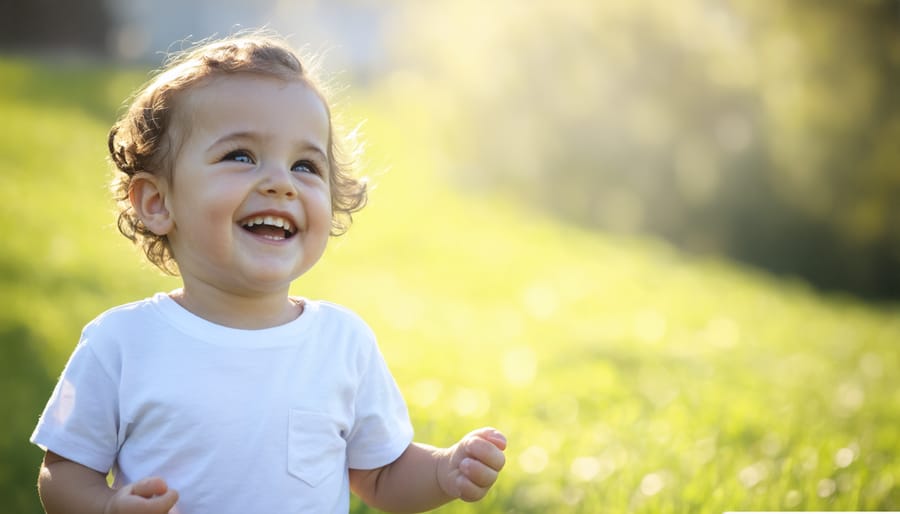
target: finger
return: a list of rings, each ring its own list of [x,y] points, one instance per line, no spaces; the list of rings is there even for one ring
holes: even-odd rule
[[[481,500],[486,495],[488,488],[481,487],[471,481],[464,476],[460,476],[457,480],[457,485],[460,492],[459,499],[468,502],[473,502]]]
[[[145,497],[137,495],[123,489],[123,495],[119,496],[113,507],[108,509],[108,512],[114,512],[121,513],[126,512],[130,514],[168,514],[178,501],[178,494],[176,490],[170,489],[161,495],[150,497]]]
[[[498,471],[489,467],[483,463],[470,458],[465,458],[460,464],[460,470],[461,474],[476,486],[487,489],[496,482],[498,475]]]
[[[490,442],[501,451],[506,449],[507,445],[507,440],[503,433],[496,429],[491,427],[487,427],[478,429],[470,433],[469,436],[477,437],[486,440]]]
[[[168,487],[166,483],[163,479],[155,477],[143,479],[133,484],[131,492],[132,494],[146,498],[150,498],[164,494],[168,491]]]
[[[506,458],[503,452],[492,443],[480,438],[474,438],[466,441],[465,448],[465,455],[483,463],[493,469],[499,471],[504,467]]]

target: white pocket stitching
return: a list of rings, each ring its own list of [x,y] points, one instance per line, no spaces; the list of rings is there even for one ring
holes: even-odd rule
[[[295,409],[290,409],[288,435],[287,468],[289,473],[312,487],[316,487],[337,469],[346,465],[346,442],[342,439],[337,425],[333,419],[326,414]]]

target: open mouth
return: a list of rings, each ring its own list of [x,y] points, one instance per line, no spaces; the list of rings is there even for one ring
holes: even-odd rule
[[[249,232],[267,239],[278,240],[288,239],[296,234],[296,229],[290,221],[284,218],[277,216],[255,216],[241,221],[241,227]]]

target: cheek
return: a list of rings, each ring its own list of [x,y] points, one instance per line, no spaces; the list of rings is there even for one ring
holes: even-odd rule
[[[236,203],[236,199],[230,198],[227,191],[218,191],[211,189],[194,191],[192,195],[182,195],[174,201],[176,227],[180,229],[186,244],[211,247],[226,243],[233,225],[233,220]]]
[[[330,189],[324,188],[316,192],[314,196],[315,207],[317,212],[330,218],[332,213],[333,198]]]

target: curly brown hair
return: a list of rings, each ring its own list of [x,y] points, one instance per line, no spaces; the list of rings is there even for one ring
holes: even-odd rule
[[[359,149],[354,133],[338,134],[323,87],[284,39],[268,32],[254,31],[216,40],[209,40],[170,56],[161,70],[134,94],[127,110],[110,129],[108,140],[110,159],[117,169],[112,185],[112,191],[118,207],[118,229],[123,235],[142,248],[149,261],[167,274],[178,275],[178,269],[167,236],[153,233],[142,222],[131,205],[129,194],[135,174],[145,171],[171,180],[172,158],[177,152],[178,142],[171,130],[177,100],[182,93],[213,78],[238,73],[249,73],[275,77],[287,81],[300,80],[312,88],[324,103],[329,119],[329,141],[327,151],[332,208],[332,236],[341,235],[350,228],[353,213],[363,208],[367,199],[367,183],[353,175],[354,160]]]

